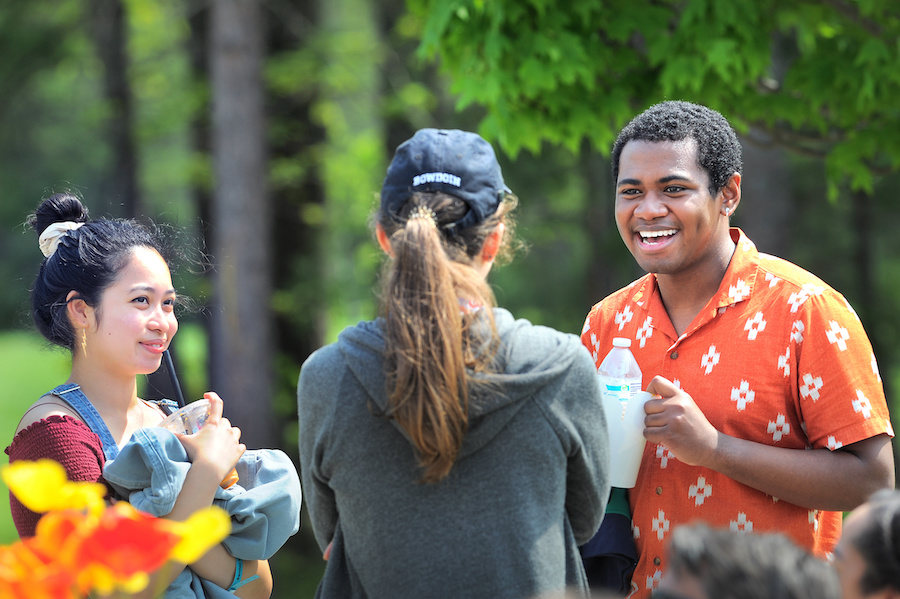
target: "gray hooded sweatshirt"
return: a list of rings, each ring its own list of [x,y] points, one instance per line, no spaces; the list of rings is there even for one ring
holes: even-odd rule
[[[601,522],[609,493],[608,437],[593,361],[578,337],[514,319],[506,310],[494,309],[501,344],[496,363],[499,373],[488,377],[500,391],[470,394],[469,425],[458,459],[445,479],[433,484],[423,483],[412,444],[393,420],[383,416],[387,407],[382,320],[364,322],[343,331],[336,343],[319,349],[303,364],[298,385],[299,437],[301,479],[315,536],[322,550],[333,541],[331,556],[316,596],[328,598],[524,598],[567,588],[586,595],[588,588],[577,546],[589,540]]]

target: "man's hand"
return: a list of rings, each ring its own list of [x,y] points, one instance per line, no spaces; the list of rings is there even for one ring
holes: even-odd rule
[[[710,423],[689,394],[676,387],[672,382],[661,376],[655,376],[645,389],[656,397],[647,401],[644,408],[646,413],[644,435],[648,441],[664,445],[681,462],[695,466],[710,465],[717,449],[720,434]]]

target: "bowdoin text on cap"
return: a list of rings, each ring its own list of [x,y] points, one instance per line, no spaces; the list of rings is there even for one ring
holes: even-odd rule
[[[413,137],[398,146],[383,183],[381,194],[382,209],[397,219],[402,208],[414,192],[443,192],[457,197],[465,202],[470,209],[460,220],[444,227],[451,234],[482,222],[488,217],[495,213],[504,195],[511,192],[504,182],[498,161],[491,145],[477,134],[460,130],[426,129],[418,130]]]

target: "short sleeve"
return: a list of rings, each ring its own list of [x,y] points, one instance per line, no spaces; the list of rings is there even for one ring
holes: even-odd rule
[[[102,471],[105,459],[99,437],[82,422],[68,415],[54,415],[37,422],[19,432],[7,450],[10,463],[26,460],[51,459],[61,464],[65,469],[69,480],[76,482],[102,482]],[[36,525],[42,515],[27,510],[11,493],[10,504],[13,519],[20,537],[29,537],[34,535]]]
[[[798,399],[799,407],[809,440],[813,447],[835,449],[881,434],[893,435],[881,379],[872,347],[860,320],[847,301],[837,292],[827,290],[810,296],[803,307],[802,318],[793,325],[792,336],[797,352]]]
[[[580,337],[583,345],[588,349],[594,361],[595,365],[599,365],[599,354],[600,346],[598,336],[600,325],[602,302],[594,305],[586,316],[582,329]]]

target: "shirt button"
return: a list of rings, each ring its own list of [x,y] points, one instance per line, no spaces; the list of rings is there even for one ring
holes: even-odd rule
[[[663,492],[663,488],[661,487],[657,487],[655,490],[655,491],[657,495],[661,495]]]
[[[678,353],[677,351],[673,351],[670,355],[671,359],[677,359],[679,354]]]
[[[655,557],[653,561],[654,565],[658,566],[661,564],[661,560],[659,557]]]

